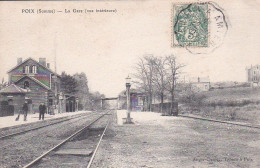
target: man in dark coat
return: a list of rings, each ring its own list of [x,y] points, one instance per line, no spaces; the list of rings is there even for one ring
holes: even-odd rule
[[[23,109],[24,117],[24,121],[27,121],[28,105],[27,101],[25,101],[25,102],[22,109]]]
[[[46,106],[43,104],[45,103],[41,103],[39,107],[39,120],[42,120],[40,119],[44,120],[44,115],[46,111]]]

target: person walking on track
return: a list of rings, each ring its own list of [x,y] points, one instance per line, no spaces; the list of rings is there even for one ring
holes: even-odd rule
[[[44,115],[46,111],[46,106],[43,104],[45,103],[41,103],[39,107],[39,120],[42,120],[40,119],[44,120]]]
[[[28,109],[28,104],[26,100],[23,106],[24,120],[25,121],[27,121],[27,115],[28,111],[29,107]]]

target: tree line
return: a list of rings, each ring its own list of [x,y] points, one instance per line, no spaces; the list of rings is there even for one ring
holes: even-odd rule
[[[79,110],[92,110],[101,109],[101,103],[100,99],[103,98],[105,98],[105,95],[98,92],[90,92],[88,85],[88,80],[86,75],[84,72],[73,74],[75,75],[70,75],[65,72],[62,72],[61,77],[61,90],[64,94],[68,94],[73,95],[79,99]],[[105,106],[108,106],[108,104],[105,104]]]
[[[147,55],[140,57],[134,68],[135,70],[134,74],[132,74],[134,79],[133,82],[136,86],[138,90],[146,94],[147,99],[146,100],[149,112],[151,110],[151,106],[154,98],[159,99],[161,104],[160,111],[162,112],[163,108],[163,104],[166,97],[170,97],[171,105],[171,113],[173,110],[173,106],[175,99],[176,87],[178,83],[181,72],[182,74],[182,69],[185,65],[178,62],[176,56],[172,55],[166,56],[165,57],[149,55]]]

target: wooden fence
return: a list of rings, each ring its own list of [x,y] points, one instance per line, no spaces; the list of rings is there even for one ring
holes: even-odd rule
[[[178,114],[178,102],[174,102],[173,105],[173,109],[171,112],[171,103],[169,102],[165,103],[163,103],[162,111],[163,109],[162,113],[166,115],[170,115],[177,116]],[[152,104],[151,106],[151,110],[154,112],[160,112],[161,107],[161,103],[156,103],[158,104]]]

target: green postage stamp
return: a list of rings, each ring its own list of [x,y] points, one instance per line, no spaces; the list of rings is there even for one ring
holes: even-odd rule
[[[207,47],[208,45],[209,33],[209,28],[208,3],[193,3],[189,4],[174,4],[173,9],[173,17],[174,15],[173,21],[174,25],[173,26],[173,46],[178,46],[182,47],[186,46],[193,47]]]
[[[224,13],[224,9],[223,9],[217,4],[213,2],[205,2],[201,3],[196,2],[192,3],[185,3],[173,4],[172,23],[172,47],[181,47],[185,48],[190,52],[195,54],[199,54],[208,53],[213,51],[217,48],[221,46],[224,41],[228,28],[227,17]]]

